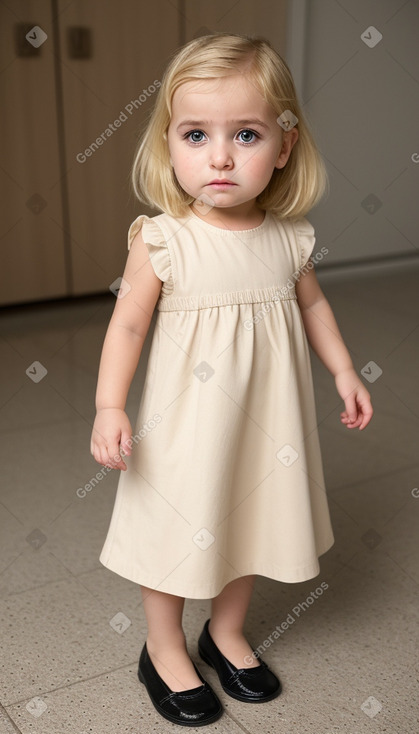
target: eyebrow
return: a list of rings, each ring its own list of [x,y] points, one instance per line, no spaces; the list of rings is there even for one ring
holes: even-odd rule
[[[256,119],[229,120],[228,123],[233,123],[239,125],[257,125],[264,128],[269,129],[269,126],[262,121],[255,118]],[[210,124],[210,122],[206,120],[184,120],[177,126],[177,132],[180,128],[188,126],[204,126]]]

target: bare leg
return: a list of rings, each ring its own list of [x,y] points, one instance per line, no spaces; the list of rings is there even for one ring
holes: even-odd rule
[[[212,638],[222,654],[234,665],[238,668],[258,667],[260,662],[252,656],[252,649],[243,634],[243,627],[248,607],[252,594],[255,576],[249,575],[234,580],[225,586],[219,595],[212,600],[212,614],[208,629]],[[252,657],[252,661],[247,660],[247,656]]]
[[[159,675],[172,691],[181,691],[201,686],[202,682],[197,675],[195,671],[187,650],[186,641],[182,625],[182,618],[185,598],[157,591],[140,585],[148,629],[146,644],[150,658]]]

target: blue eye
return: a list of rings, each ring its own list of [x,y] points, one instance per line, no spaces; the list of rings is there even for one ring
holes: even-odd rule
[[[255,138],[259,137],[258,136],[255,132],[249,129],[245,129],[241,131],[240,130],[239,136],[252,136],[252,140],[246,139],[242,139],[241,143],[242,142],[247,144],[251,144],[255,142]]]
[[[185,137],[189,142],[194,143],[198,143],[202,142],[202,138],[198,139],[195,137],[190,138],[192,137],[190,136],[202,136],[204,135],[202,131],[198,130],[194,130],[188,133],[187,133]]]

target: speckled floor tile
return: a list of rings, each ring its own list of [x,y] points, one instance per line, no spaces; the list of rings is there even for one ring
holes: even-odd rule
[[[102,734],[131,733],[168,732],[182,731],[180,727],[164,719],[155,709],[144,686],[137,678],[137,665],[129,665],[85,681],[25,700],[7,707],[7,712],[23,734],[58,734]],[[192,733],[206,731],[210,734],[242,734],[242,729],[225,711],[219,720],[204,727],[186,727]]]
[[[16,734],[17,730],[6,711],[4,711],[0,706],[0,734]]]

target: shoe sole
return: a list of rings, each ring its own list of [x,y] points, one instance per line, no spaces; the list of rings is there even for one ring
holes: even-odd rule
[[[218,676],[220,684],[225,692],[230,696],[235,699],[243,702],[250,703],[262,703],[267,702],[274,699],[278,697],[282,691],[282,687],[280,686],[279,690],[269,695],[262,698],[248,698],[232,692],[223,685],[215,667],[209,658],[203,652],[199,646],[198,651],[200,656],[204,662],[214,669]]]
[[[171,716],[167,713],[161,710],[158,706],[153,700],[148,690],[146,683],[142,674],[140,670],[138,670],[137,673],[139,679],[146,689],[150,700],[157,712],[163,717],[168,720],[172,723],[184,726],[197,727],[206,725],[212,723],[220,718],[223,714],[223,710],[204,720],[205,721],[193,722],[187,722]]]

